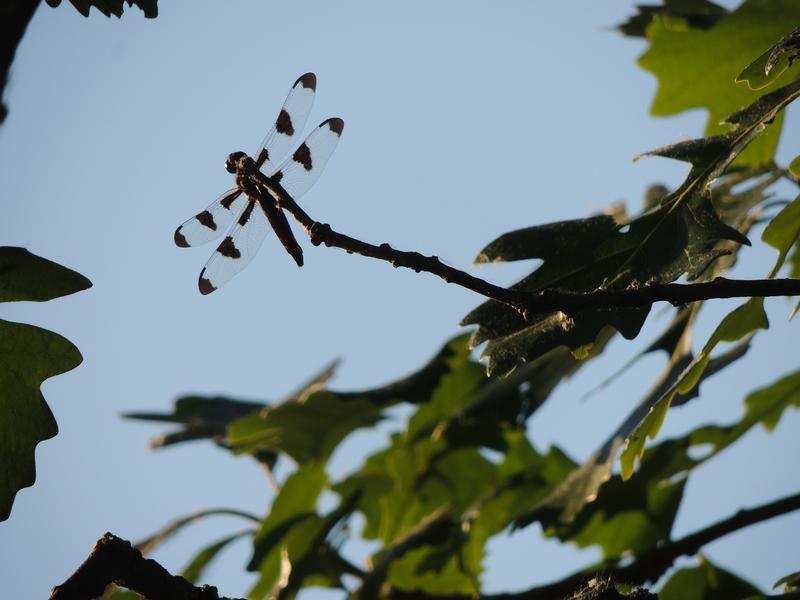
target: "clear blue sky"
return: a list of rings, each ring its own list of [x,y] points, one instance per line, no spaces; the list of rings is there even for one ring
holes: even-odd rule
[[[340,388],[376,385],[415,369],[458,329],[457,322],[480,298],[438,280],[335,250],[305,246],[306,266],[298,270],[272,237],[249,267],[219,292],[203,298],[195,280],[214,245],[186,251],[173,246],[173,229],[233,184],[222,163],[231,150],[254,151],[297,75],[315,71],[319,89],[309,125],[340,115],[346,124],[341,143],[322,178],[302,202],[312,216],[354,236],[436,255],[466,269],[478,250],[498,234],[522,226],[584,216],[620,199],[637,208],[647,184],[680,182],[686,166],[661,159],[630,162],[637,153],[702,132],[701,111],[666,120],[647,115],[656,80],[634,64],[644,42],[623,38],[609,29],[631,11],[632,2],[441,1],[437,2],[233,2],[188,0],[161,3],[159,18],[147,21],[133,8],[121,20],[79,16],[67,3],[56,10],[42,4],[19,48],[6,95],[11,114],[0,130],[0,181],[4,203],[0,244],[22,246],[86,274],[95,284],[89,291],[46,304],[0,305],[0,317],[40,325],[65,335],[81,349],[85,360],[79,369],[46,382],[42,389],[62,431],[37,449],[38,483],[18,495],[10,521],[0,525],[0,585],[6,598],[42,598],[78,566],[103,531],[138,540],[177,516],[204,507],[231,506],[262,514],[272,494],[258,467],[247,458],[236,459],[204,442],[151,453],[146,440],[165,428],[121,420],[119,413],[132,410],[167,411],[176,396],[190,391],[256,399],[278,399],[335,356],[344,359],[333,385]],[[679,536],[740,508],[794,492],[800,416],[788,413],[772,436],[759,429],[698,471],[691,481],[674,532]],[[663,357],[649,357],[622,380],[587,402],[579,397],[650,341],[664,323],[654,318],[636,343],[613,342],[610,354],[567,383],[531,422],[531,436],[539,449],[556,442],[578,459],[584,459],[626,415],[663,364]],[[744,393],[796,367],[797,320],[786,326],[787,303],[775,298],[767,303],[774,329],[758,337],[754,351],[730,375],[705,384],[703,399],[668,414],[664,437],[705,421],[728,422],[740,415]],[[536,526],[492,543],[485,582],[488,590],[518,589],[559,577],[599,556],[541,540]],[[792,515],[731,536],[707,548],[710,557],[766,586],[796,568],[800,516]],[[241,525],[220,519],[184,532],[154,556],[170,570],[181,570],[197,547]],[[244,594],[253,577],[243,572],[249,549],[243,542],[227,551],[206,578],[227,595]],[[377,434],[356,436],[333,460],[333,475],[343,475],[380,443],[388,425]],[[743,276],[763,276],[774,252],[756,248],[737,273]],[[521,264],[474,270],[482,276],[507,285],[531,267]],[[789,111],[780,157],[791,158],[800,128],[796,112]],[[728,302],[704,310],[695,343],[702,344]]]

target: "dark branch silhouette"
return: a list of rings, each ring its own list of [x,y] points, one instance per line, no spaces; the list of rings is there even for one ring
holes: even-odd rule
[[[154,560],[143,557],[141,553],[128,542],[110,533],[106,533],[95,545],[88,558],[66,582],[52,589],[50,600],[89,600],[101,596],[108,585],[113,583],[134,591],[151,600],[232,600],[219,595],[215,587],[205,585],[198,588],[182,577],[172,575]]]
[[[735,280],[718,277],[710,282],[690,284],[654,283],[619,290],[601,289],[589,292],[578,292],[550,289],[539,292],[530,292],[500,287],[441,262],[437,256],[426,256],[418,252],[396,250],[386,243],[375,245],[346,235],[333,230],[330,225],[318,222],[309,216],[280,185],[260,172],[251,158],[245,156],[238,162],[239,174],[253,183],[244,190],[249,196],[254,188],[260,192],[260,198],[270,203],[272,197],[265,189],[270,188],[279,192],[281,197],[278,208],[284,209],[292,215],[310,237],[312,244],[340,248],[348,252],[386,261],[397,267],[404,267],[419,272],[423,271],[439,276],[447,282],[456,284],[489,298],[513,307],[526,317],[534,314],[561,311],[568,315],[587,310],[640,307],[664,300],[676,306],[696,301],[721,298],[787,296],[800,295],[800,279]]]

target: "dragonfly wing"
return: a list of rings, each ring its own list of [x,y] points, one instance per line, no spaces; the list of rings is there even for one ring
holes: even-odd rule
[[[269,230],[269,226],[263,211],[258,207],[256,202],[248,200],[245,208],[222,242],[211,256],[200,274],[198,283],[201,293],[208,294],[225,284],[248,265],[258,251]]]
[[[282,159],[296,141],[305,126],[313,104],[317,79],[313,73],[306,73],[297,79],[288,95],[274,124],[267,134],[255,155],[258,168],[262,167],[265,173],[273,169],[278,160]]]
[[[246,199],[237,187],[227,191],[218,198],[205,210],[185,222],[175,231],[174,238],[176,245],[183,247],[188,247],[200,245],[218,237],[228,228],[236,216],[240,215],[246,204]]]
[[[320,124],[295,151],[292,156],[288,158],[271,174],[271,178],[280,184],[292,198],[296,199],[308,191],[318,179],[339,141],[344,125],[341,118],[331,118]]]

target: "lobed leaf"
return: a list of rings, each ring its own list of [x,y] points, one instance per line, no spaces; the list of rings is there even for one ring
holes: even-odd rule
[[[76,368],[82,361],[81,354],[75,346],[63,337],[50,331],[29,325],[0,320],[0,455],[3,459],[0,463],[0,521],[8,519],[15,496],[19,489],[33,485],[35,478],[34,454],[36,445],[41,441],[54,437],[58,431],[56,422],[40,391],[40,387],[44,380]]]
[[[800,20],[800,6],[792,0],[746,0],[731,13],[719,18],[713,26],[704,30],[689,27],[678,19],[654,18],[647,29],[649,48],[639,59],[639,64],[658,78],[658,89],[651,108],[653,115],[666,116],[697,108],[706,108],[709,112],[706,135],[719,134],[727,128],[721,123],[726,115],[753,101],[758,93],[734,82],[743,68],[788,33]],[[780,116],[769,133],[752,145],[739,159],[738,164],[763,164],[771,161],[774,156],[781,127]],[[767,85],[770,90],[791,80],[789,73],[785,72]]]
[[[70,0],[70,2],[82,16],[89,17],[91,7],[95,7],[100,12],[107,17],[113,15],[119,18],[122,16],[125,3],[130,7],[135,5],[142,10],[146,18],[153,18],[157,17],[158,11],[157,4],[158,0]],[[46,0],[48,5],[55,8],[61,4],[61,0]]]
[[[64,296],[89,288],[92,284],[88,279],[76,272],[51,261],[33,254],[24,248],[16,247],[0,247],[0,302],[19,301],[45,301]]]
[[[718,598],[729,600],[742,600],[753,595],[760,595],[760,591],[752,584],[740,578],[732,573],[713,564],[707,558],[701,557],[699,566],[694,568],[685,568],[674,572],[669,578],[658,593],[659,600],[710,600]]]

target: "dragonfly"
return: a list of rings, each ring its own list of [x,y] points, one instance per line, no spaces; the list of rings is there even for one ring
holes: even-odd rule
[[[310,113],[316,90],[316,75],[308,72],[298,78],[292,87],[275,121],[254,156],[255,165],[266,177],[265,187],[256,187],[239,172],[242,159],[252,160],[243,152],[231,152],[226,163],[226,170],[237,175],[237,186],[225,192],[204,210],[185,222],[175,230],[174,241],[178,247],[194,247],[211,241],[227,231],[224,238],[202,269],[198,281],[199,290],[204,295],[209,294],[228,282],[248,265],[260,248],[271,228],[299,267],[303,265],[302,250],[295,238],[280,204],[283,193],[295,200],[307,192],[320,176],[339,141],[344,124],[341,118],[331,118],[324,121],[288,156],[280,162],[298,140]]]

